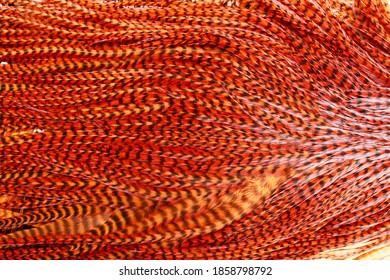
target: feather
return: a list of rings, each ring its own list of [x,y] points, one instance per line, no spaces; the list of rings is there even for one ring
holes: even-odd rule
[[[161,1],[133,0],[56,0],[52,1],[0,0],[0,259],[389,259],[390,225],[390,140],[390,3],[380,0],[278,0],[165,0]]]

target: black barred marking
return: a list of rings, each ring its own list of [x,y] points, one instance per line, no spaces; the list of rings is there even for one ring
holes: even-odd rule
[[[24,0],[10,0],[1,5],[0,62],[0,257],[10,259],[92,259],[117,258],[160,259],[211,258],[270,259],[379,257],[375,249],[388,243],[388,223],[389,147],[390,62],[389,6],[380,0],[356,1],[293,0],[267,1],[198,1],[166,0],[154,2],[144,0],[126,1],[57,0],[49,3]],[[354,250],[337,251],[345,246]]]

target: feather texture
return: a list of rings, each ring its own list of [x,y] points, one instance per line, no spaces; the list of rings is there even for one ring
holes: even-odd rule
[[[375,0],[278,0],[187,1],[181,0],[148,1],[144,0],[56,0],[50,1],[0,0],[0,259],[388,259],[390,242],[390,13],[389,2]]]

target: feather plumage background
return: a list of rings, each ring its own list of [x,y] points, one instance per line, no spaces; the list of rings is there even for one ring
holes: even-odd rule
[[[390,11],[388,3],[376,0],[348,1],[332,0],[180,1],[6,0],[0,1],[0,259],[319,259],[382,259],[390,257]]]

